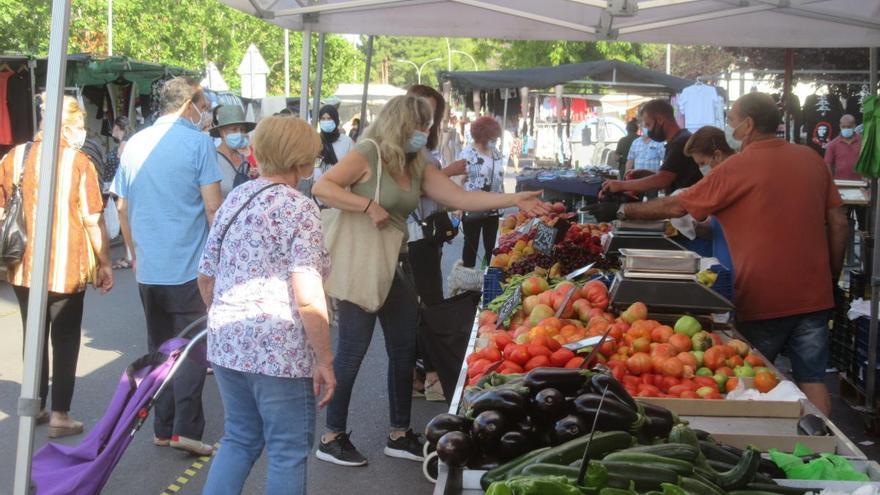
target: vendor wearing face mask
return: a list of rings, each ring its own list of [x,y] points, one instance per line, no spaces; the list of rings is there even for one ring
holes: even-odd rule
[[[255,123],[246,121],[243,110],[238,105],[222,105],[215,108],[213,115],[214,126],[208,131],[212,137],[221,139],[221,144],[217,147],[218,163],[222,178],[220,185],[222,195],[224,199],[233,188],[250,180],[249,167],[246,156],[250,141],[247,133],[255,129]]]
[[[824,157],[826,163],[830,168],[835,179],[842,180],[862,180],[862,176],[855,171],[855,165],[859,158],[861,147],[860,136],[855,132],[856,120],[851,114],[844,114],[840,120],[840,135],[831,141],[827,146]]]
[[[676,124],[673,107],[666,100],[656,99],[648,102],[640,110],[640,119],[646,129],[649,138],[657,142],[667,142],[663,162],[657,173],[643,178],[630,180],[608,180],[603,185],[603,193],[627,192],[644,193],[664,189],[667,196],[678,189],[690,186],[703,178],[698,166],[691,157],[684,155],[684,147],[691,135],[689,131],[681,128]]]
[[[617,216],[621,219],[656,219],[676,218],[688,214],[700,221],[714,214],[726,233],[735,271],[734,287],[738,329],[771,363],[784,350],[791,361],[794,379],[811,402],[827,415],[831,412],[830,396],[824,382],[828,353],[828,310],[834,307],[833,289],[840,275],[848,236],[848,226],[841,199],[826,165],[812,149],[776,138],[776,130],[780,117],[775,101],[768,94],[754,92],[737,99],[728,117],[728,124],[733,130],[733,137],[742,142],[742,150],[714,168],[711,174],[678,195],[644,203],[621,205]]]

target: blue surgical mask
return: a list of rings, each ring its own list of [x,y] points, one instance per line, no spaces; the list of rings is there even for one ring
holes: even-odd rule
[[[649,129],[646,127],[642,127],[642,135],[643,137],[647,137],[649,132]]]
[[[249,146],[249,139],[246,134],[238,133],[231,133],[226,135],[224,139],[225,139],[227,146],[233,149],[241,149],[245,148]]]
[[[406,144],[405,151],[408,153],[413,153],[417,152],[426,146],[428,139],[428,134],[422,131],[415,130]]]
[[[840,133],[843,138],[847,139],[851,138],[854,134],[854,129],[852,128],[842,128]]]
[[[333,132],[336,128],[336,123],[332,120],[320,120],[319,125],[321,131],[325,133],[329,133]]]

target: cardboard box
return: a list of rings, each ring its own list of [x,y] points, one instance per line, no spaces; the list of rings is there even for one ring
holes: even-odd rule
[[[747,401],[725,400],[687,399],[661,398],[645,398],[636,399],[664,407],[680,416],[742,417],[769,418],[800,418],[802,414],[802,404],[798,401]]]
[[[789,435],[765,435],[722,433],[711,432],[713,438],[722,443],[743,449],[751,445],[766,453],[771,447],[784,452],[792,452],[798,442],[815,452],[828,453],[836,453],[837,438],[833,436],[811,436]]]

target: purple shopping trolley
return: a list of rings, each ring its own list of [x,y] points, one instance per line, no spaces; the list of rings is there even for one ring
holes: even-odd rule
[[[133,362],[124,372],[114,395],[102,418],[78,446],[68,446],[51,443],[47,444],[33,456],[32,481],[37,495],[93,495],[100,492],[136,433],[145,422],[156,399],[166,388],[184,359],[193,359],[206,363],[205,346],[196,345],[204,340],[208,330],[203,329],[191,339],[184,338],[195,329],[205,327],[206,317],[202,317],[182,330],[178,336],[163,343],[158,352],[146,355]]]

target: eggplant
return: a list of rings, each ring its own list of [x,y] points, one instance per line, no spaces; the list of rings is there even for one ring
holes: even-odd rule
[[[482,412],[474,419],[471,430],[471,436],[481,450],[486,451],[490,451],[497,446],[503,434],[508,430],[507,426],[507,422],[499,411],[490,410]]]
[[[475,417],[485,411],[496,411],[503,412],[509,416],[517,416],[523,414],[525,410],[525,400],[523,396],[515,390],[511,389],[491,389],[481,393],[470,405],[467,416],[470,417]]]
[[[457,431],[453,431],[445,434],[439,440],[437,446],[437,452],[439,459],[451,467],[464,467],[473,455],[474,451],[473,443],[470,437],[465,433]]]
[[[528,372],[525,377],[524,384],[533,394],[546,388],[554,388],[568,396],[573,395],[587,383],[592,372],[577,369],[557,368],[537,368]]]
[[[629,431],[639,418],[638,413],[623,403],[606,396],[600,411],[599,404],[603,397],[597,394],[583,394],[574,399],[574,409],[576,414],[592,425],[598,410],[599,417],[595,429],[602,431]]]
[[[425,436],[428,442],[432,445],[436,445],[440,438],[448,432],[455,431],[467,432],[470,427],[470,421],[466,418],[456,415],[446,413],[442,413],[435,416],[427,425],[425,431]]]
[[[644,430],[646,434],[652,437],[661,437],[666,438],[675,424],[676,419],[672,412],[663,407],[646,402],[642,404],[644,414],[648,417],[649,421]]]
[[[485,454],[468,464],[469,468],[479,470],[483,470],[487,471],[498,467],[502,464],[498,457],[490,454]]]
[[[545,388],[537,393],[534,397],[533,402],[533,408],[535,412],[535,416],[543,421],[553,422],[568,414],[569,407],[564,395],[558,390],[554,388]]]
[[[711,438],[711,434],[708,432],[704,430],[698,429],[692,429],[697,436],[698,440],[712,440]],[[643,403],[643,407],[646,404],[648,403]]]
[[[607,386],[607,391],[606,398],[611,397],[622,403],[626,404],[634,411],[638,410],[636,403],[632,396],[626,390],[621,383],[611,376],[602,374],[594,374],[591,379],[591,382],[594,393],[601,395]]]
[[[517,431],[525,435],[529,438],[534,438],[538,435],[538,431],[532,418],[528,416],[524,416],[519,418],[512,427],[510,431]]]
[[[574,439],[583,436],[589,432],[589,428],[579,416],[575,415],[568,415],[557,421],[554,426],[553,441],[553,445],[558,445]]]
[[[532,450],[533,444],[531,438],[523,432],[514,430],[504,433],[501,438],[498,452],[501,460],[506,461],[512,459]]]

